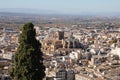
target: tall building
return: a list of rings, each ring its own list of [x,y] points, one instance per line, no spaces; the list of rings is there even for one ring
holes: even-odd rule
[[[48,37],[44,39],[42,43],[42,51],[45,53],[49,53],[47,54],[55,52],[56,50],[62,48],[63,49],[67,48],[65,49],[74,48],[80,48],[80,42],[76,39],[74,37],[70,37],[70,39],[64,39],[64,31],[58,31],[52,34],[49,34],[49,36],[46,36]]]
[[[58,70],[60,71],[56,72],[56,75],[55,80],[75,80],[75,74],[73,70],[67,70],[69,71],[65,70]]]
[[[57,31],[54,35],[55,40],[60,40],[64,39],[64,32],[62,31]]]
[[[56,72],[56,80],[67,80],[67,71],[65,70],[58,70],[60,71]]]

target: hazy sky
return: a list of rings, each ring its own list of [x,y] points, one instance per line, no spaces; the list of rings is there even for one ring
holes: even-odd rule
[[[88,12],[111,12],[109,13],[116,12],[120,12],[120,0],[0,0],[0,8],[25,8],[32,9],[45,10],[49,10],[56,11],[64,13],[73,13]]]

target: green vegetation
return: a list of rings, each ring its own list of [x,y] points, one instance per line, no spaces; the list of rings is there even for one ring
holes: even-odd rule
[[[26,23],[22,28],[22,32],[19,37],[19,47],[18,45],[17,51],[15,55],[14,62],[14,67],[11,73],[10,72],[11,78],[12,76],[14,80],[41,80],[43,79],[45,75],[44,70],[45,72],[45,68],[43,64],[43,60],[42,56],[43,54],[40,49],[41,47],[41,43],[40,45],[39,41],[37,41],[35,37],[36,35],[35,28],[34,30],[34,25],[31,23]]]

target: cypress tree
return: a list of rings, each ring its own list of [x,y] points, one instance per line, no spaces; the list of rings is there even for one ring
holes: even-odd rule
[[[44,70],[45,72],[45,68],[43,64],[43,57],[42,59],[43,54],[40,49],[41,47],[41,45],[39,41],[35,39],[36,33],[34,27],[35,26],[31,23],[26,23],[22,28],[22,34],[21,32],[18,41],[19,39],[19,45],[16,52],[14,60],[14,67],[12,71],[12,75],[14,80],[41,80],[43,79],[45,75]]]

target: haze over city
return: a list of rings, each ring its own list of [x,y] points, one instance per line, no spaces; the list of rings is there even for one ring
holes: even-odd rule
[[[111,15],[118,14],[120,13],[120,9],[119,9],[120,7],[119,2],[120,4],[120,0],[10,0],[12,1],[8,0],[1,0],[0,3],[0,12],[17,12],[34,13],[44,13],[48,14],[46,13],[55,14],[105,14],[109,15],[109,14]]]

